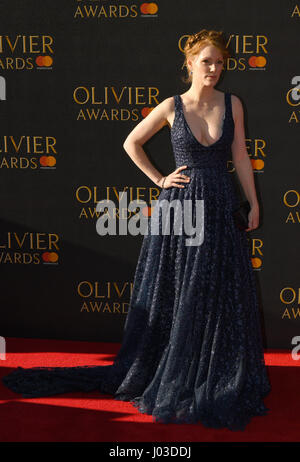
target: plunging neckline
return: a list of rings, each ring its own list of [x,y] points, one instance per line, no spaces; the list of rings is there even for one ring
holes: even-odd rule
[[[213,143],[209,145],[204,145],[196,138],[187,122],[186,118],[184,114],[182,100],[181,95],[178,95],[180,102],[181,106],[181,110],[184,122],[189,132],[193,138],[201,147],[205,148],[209,148],[213,146],[221,141],[224,135],[224,127],[227,114],[226,91],[225,93],[224,91],[224,100],[225,110],[224,115],[222,121],[223,119],[222,129],[222,133],[218,140],[217,140]]]

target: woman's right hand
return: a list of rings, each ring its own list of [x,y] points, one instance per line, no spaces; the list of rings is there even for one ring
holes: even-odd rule
[[[163,184],[163,189],[165,189],[171,187],[175,187],[184,188],[185,186],[177,182],[184,182],[188,183],[190,181],[190,177],[181,173],[180,172],[184,169],[188,168],[186,165],[185,166],[181,166],[176,169],[172,173],[167,176],[162,178],[159,182],[158,185],[162,187],[162,182]],[[165,182],[164,180],[165,177]]]

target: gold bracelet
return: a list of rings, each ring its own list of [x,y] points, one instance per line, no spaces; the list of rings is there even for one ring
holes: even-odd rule
[[[163,188],[166,177],[164,177],[164,179],[162,183],[162,190]]]

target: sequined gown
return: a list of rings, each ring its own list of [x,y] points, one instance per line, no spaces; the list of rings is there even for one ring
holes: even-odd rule
[[[171,130],[171,139],[176,167],[184,165],[189,167],[182,172],[190,177],[190,183],[183,188],[172,187],[161,190],[158,200],[203,200],[202,219],[204,223],[204,233],[201,245],[187,246],[185,232],[178,236],[174,233],[144,234],[133,283],[133,287],[121,347],[112,365],[100,366],[37,368],[25,369],[20,367],[3,378],[5,386],[27,398],[77,391],[97,391],[113,395],[115,400],[129,401],[142,413],[153,415],[153,422],[170,423],[199,423],[212,428],[226,427],[232,430],[244,430],[251,417],[265,415],[268,410],[262,400],[271,391],[264,361],[256,288],[246,233],[236,227],[231,212],[238,202],[231,175],[226,168],[234,132],[230,93],[224,93],[225,107],[221,137],[213,144],[204,147],[194,136],[185,118],[180,95],[175,95],[175,117]],[[170,220],[174,226],[175,213]]]

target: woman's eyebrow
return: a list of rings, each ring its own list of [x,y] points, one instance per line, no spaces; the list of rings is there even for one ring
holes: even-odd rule
[[[212,59],[209,57],[204,57],[201,59]],[[224,58],[220,57],[221,58],[217,58],[221,60]]]

